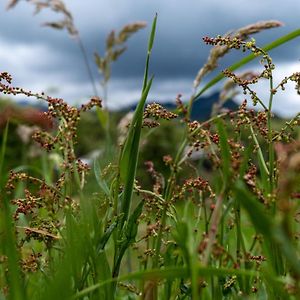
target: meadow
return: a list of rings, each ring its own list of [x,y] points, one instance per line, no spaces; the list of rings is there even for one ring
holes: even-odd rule
[[[18,95],[32,97],[47,104],[48,109],[40,117],[46,125],[32,129],[22,147],[10,143],[10,139],[22,122],[8,119],[3,127],[0,154],[1,193],[0,216],[0,300],[107,299],[292,299],[300,299],[300,264],[299,255],[300,189],[299,185],[300,155],[299,131],[300,113],[288,120],[279,121],[272,112],[272,105],[279,93],[284,95],[285,86],[291,81],[295,86],[295,93],[300,94],[300,73],[288,74],[279,82],[274,82],[273,75],[276,69],[268,52],[277,47],[283,47],[291,40],[300,36],[300,28],[264,46],[257,45],[253,35],[261,31],[280,26],[280,22],[261,22],[244,27],[224,36],[203,37],[204,46],[212,48],[206,64],[200,70],[193,83],[194,91],[188,102],[175,95],[176,109],[170,112],[159,104],[146,102],[154,77],[148,72],[159,19],[156,14],[149,32],[148,45],[145,45],[145,69],[140,99],[134,112],[126,116],[117,116],[106,110],[107,94],[106,88],[111,76],[111,66],[125,50],[124,46],[128,38],[146,24],[134,23],[107,37],[105,55],[95,54],[95,61],[102,76],[103,97],[96,96],[80,107],[72,106],[63,100],[15,86],[12,76],[7,71],[0,71],[0,97],[11,97]],[[222,79],[225,83],[210,119],[202,122],[190,119],[191,108],[201,95],[213,88]],[[203,78],[217,67],[219,59],[231,51],[245,52],[244,57],[204,84]],[[61,5],[65,23],[48,25],[58,29],[67,29],[72,36],[78,34],[67,9]],[[236,111],[222,109],[223,104],[237,92],[245,93],[245,100]],[[93,139],[99,151],[97,156],[87,162],[78,157]],[[262,80],[269,81],[269,99],[260,99],[255,90],[255,85]],[[238,69],[252,61],[257,61],[261,69],[260,74],[250,71],[238,73]],[[99,134],[83,128],[92,117],[91,127],[99,129]],[[248,107],[249,102],[255,105],[255,110]]]

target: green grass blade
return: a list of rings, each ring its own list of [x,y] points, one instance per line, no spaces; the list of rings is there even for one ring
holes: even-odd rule
[[[97,257],[97,262],[95,266],[99,281],[105,281],[111,278],[111,272],[109,264],[105,251],[100,251],[99,255]],[[100,290],[100,295],[99,299],[114,299],[113,290],[111,284],[102,287],[101,292]]]
[[[2,184],[4,180],[3,175],[2,177],[3,172],[4,160],[6,149],[8,133],[9,126],[9,122],[7,122],[4,130],[3,133],[1,148],[0,159],[0,171],[1,181],[0,179],[1,186],[2,188]]]
[[[246,186],[241,182],[239,181],[236,185],[236,196],[248,213],[254,226],[255,226],[257,230],[269,239],[271,237],[274,224],[273,223],[270,218],[266,214],[266,212],[262,209],[261,204],[258,203],[258,200],[254,199],[254,196],[248,191]]]
[[[252,125],[250,123],[250,129],[252,137],[253,140],[258,150],[257,151],[258,160],[260,169],[262,176],[261,174],[262,179],[266,180],[267,179],[269,175],[269,171],[264,158],[263,153],[261,149],[260,145],[257,139],[256,134],[253,129]]]
[[[132,123],[132,126],[129,131],[122,154],[120,165],[120,173],[121,179],[124,183],[124,190],[122,206],[122,211],[121,211],[124,215],[124,221],[128,218],[128,214],[130,209],[131,199],[133,189],[136,170],[138,158],[138,153],[141,131],[143,115],[143,111],[144,105],[151,87],[152,82],[153,78],[151,78],[146,87],[143,93],[140,101],[135,113],[137,119],[135,123]]]
[[[6,277],[9,288],[9,293],[8,300],[23,300],[27,299],[25,291],[23,277],[21,276],[20,263],[20,257],[16,246],[16,242],[15,229],[13,225],[12,214],[8,201],[3,194],[1,198],[0,223],[0,233],[1,231],[0,239],[1,251],[7,258],[7,273]]]
[[[176,279],[185,278],[189,277],[190,273],[187,267],[179,266],[181,267],[173,267],[162,269],[145,270],[129,274],[118,278],[120,281],[133,280],[133,279],[142,280],[151,280]],[[249,270],[235,269],[216,268],[210,267],[205,267],[197,266],[197,273],[199,277],[220,276],[238,275],[247,277],[251,277],[258,276],[257,272]],[[117,278],[113,278],[111,279],[91,286],[81,291],[74,295],[72,299],[78,299],[83,297],[93,291],[101,287],[111,283],[117,281]]]
[[[152,50],[155,38],[156,27],[157,19],[157,12],[156,14],[153,21],[152,26],[151,32],[148,45],[148,52],[151,52]]]
[[[116,221],[110,225],[107,230],[106,230],[101,238],[97,247],[97,251],[99,252],[104,249],[105,246],[109,240],[110,237],[115,229],[116,229],[117,225],[117,221]]]
[[[156,14],[152,24],[152,27],[148,43],[148,49],[146,61],[145,68],[143,84],[143,91],[144,91],[147,85],[148,79],[149,67],[149,63],[152,50],[155,37],[156,28],[157,18],[157,14]]]
[[[228,137],[223,121],[219,119],[217,119],[217,126],[219,137],[221,152],[222,160],[222,172],[224,177],[224,181],[223,186],[226,187],[230,178],[231,172],[231,157],[230,150],[228,142]]]
[[[107,128],[107,124],[109,121],[109,114],[107,110],[103,110],[97,107],[96,109],[96,113],[99,121],[103,129]]]
[[[141,201],[137,206],[131,215],[126,226],[125,231],[126,241],[127,243],[131,243],[134,242],[138,231],[138,219],[140,216],[142,212],[145,201]]]
[[[143,86],[142,91],[142,95],[140,100],[135,111],[129,130],[122,154],[121,153],[120,172],[121,180],[125,181],[129,162],[131,158],[130,156],[132,144],[133,144],[134,137],[139,140],[139,135],[138,131],[140,131],[139,127],[142,124],[143,112],[146,100],[153,81],[153,76],[148,82],[149,62],[150,58],[155,36],[156,27],[157,19],[157,14],[153,21],[152,28],[149,40],[148,46],[148,50],[145,67],[144,76]]]
[[[300,36],[300,29],[291,32],[262,47],[265,51],[269,51],[278,47]],[[224,77],[223,73],[219,73],[219,74],[206,84],[194,97],[194,101],[195,101],[199,100],[197,98],[199,97],[206,91],[224,78]],[[250,54],[244,58],[227,68],[231,71],[237,70],[239,68],[245,65],[255,59],[257,57],[253,54]]]
[[[274,257],[272,255],[271,245],[276,244],[281,250],[286,259],[295,273],[300,274],[300,263],[299,259],[292,242],[291,241],[284,232],[282,228],[279,224],[275,223],[262,207],[262,206],[254,196],[250,194],[246,187],[243,183],[239,181],[236,185],[236,195],[241,203],[248,213],[253,224],[258,231],[263,234],[265,240],[266,240],[268,249],[267,250],[270,256],[271,256],[272,266],[276,266],[276,262]]]
[[[120,250],[116,259],[113,272],[113,277],[115,277],[118,275],[122,259],[125,253],[125,252],[130,245],[135,242],[135,240],[138,230],[138,218],[140,217],[144,205],[144,201],[141,201],[135,209],[128,220],[128,221],[124,229],[124,238],[123,242],[120,247]]]

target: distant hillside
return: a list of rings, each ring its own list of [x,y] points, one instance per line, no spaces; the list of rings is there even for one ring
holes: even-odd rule
[[[212,111],[213,105],[218,102],[219,97],[219,93],[215,93],[209,96],[197,98],[192,108],[191,117],[192,120],[199,120],[201,121],[209,119],[211,115]],[[235,110],[238,108],[238,104],[237,104],[232,100],[228,100],[224,105],[223,107],[228,109],[231,110]],[[173,102],[166,101],[168,102],[163,102],[159,103],[161,104],[166,108],[170,110],[172,110],[176,108],[176,104]],[[122,108],[122,111],[130,111],[135,109],[136,108],[136,104],[135,104],[126,108]]]
[[[204,97],[203,96],[197,99],[194,103],[191,114],[191,120],[198,120],[202,121],[210,118],[212,110],[214,104],[218,102],[219,97],[219,93],[215,93],[211,95]],[[37,109],[43,111],[47,111],[47,105],[43,102],[38,102],[34,103],[27,100],[18,101],[18,105],[23,106],[32,106]],[[223,107],[232,110],[236,110],[239,106],[232,100],[228,100]],[[175,102],[166,101],[162,101],[161,103],[166,109],[172,110],[176,108]],[[123,107],[118,111],[123,112],[133,111],[136,107],[136,104]]]

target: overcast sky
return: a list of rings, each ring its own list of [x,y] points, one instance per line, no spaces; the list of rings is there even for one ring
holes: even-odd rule
[[[283,22],[286,25],[255,36],[258,44],[263,45],[293,30],[300,28],[300,0],[226,0],[184,0],[64,0],[66,5],[73,15],[75,24],[87,49],[94,76],[99,83],[101,79],[93,60],[93,54],[96,50],[103,54],[105,37],[112,29],[119,30],[123,25],[135,21],[146,21],[148,26],[130,39],[128,43],[128,50],[113,67],[112,80],[109,86],[109,106],[114,108],[133,102],[139,98],[142,82],[148,35],[153,17],[158,12],[157,33],[151,61],[151,72],[155,74],[155,78],[149,99],[157,101],[173,100],[178,93],[183,93],[183,99],[188,99],[192,89],[192,82],[198,70],[206,60],[210,47],[201,42],[203,36],[214,36],[258,21],[275,19]],[[37,91],[45,91],[54,96],[62,97],[71,102],[85,101],[93,94],[80,51],[75,41],[70,38],[67,33],[40,26],[43,22],[59,20],[62,16],[45,11],[34,16],[34,7],[24,0],[19,3],[14,9],[6,11],[7,0],[0,0],[0,71],[7,71],[11,73],[16,84]],[[300,71],[300,37],[270,53],[278,67],[274,78],[277,80],[296,71]],[[287,92],[275,98],[274,108],[276,112],[286,115],[300,111],[300,98],[291,86]],[[221,62],[220,71],[241,56],[236,52]],[[266,93],[260,88],[261,96],[266,98]],[[98,90],[101,95],[101,88],[98,83]]]

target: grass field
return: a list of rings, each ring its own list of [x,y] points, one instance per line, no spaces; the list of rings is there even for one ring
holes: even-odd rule
[[[296,92],[300,93],[300,73],[289,74],[279,83],[273,81],[273,73],[277,71],[267,51],[285,44],[300,35],[300,30],[296,30],[260,48],[249,35],[279,24],[251,25],[226,36],[204,37],[204,43],[213,46],[207,64],[201,69],[194,82],[195,91],[187,104],[177,97],[177,110],[170,112],[157,103],[145,105],[153,80],[149,70],[157,23],[156,15],[149,36],[144,77],[140,100],[127,124],[121,121],[117,132],[116,121],[103,105],[103,100],[96,96],[80,108],[71,106],[62,100],[16,87],[8,72],[0,72],[0,95],[14,96],[18,93],[47,102],[48,110],[42,117],[51,123],[51,129],[35,129],[31,135],[34,142],[27,142],[17,151],[8,142],[13,134],[14,121],[9,119],[3,129],[0,154],[1,194],[0,227],[0,299],[19,300],[46,299],[148,299],[300,299],[299,223],[300,171],[299,113],[289,120],[279,122],[272,113],[272,102],[290,80],[295,84]],[[208,121],[202,122],[190,120],[191,107],[196,99],[225,77],[229,80],[222,93],[224,102],[236,89],[245,93],[245,100],[237,111],[223,111],[219,106]],[[85,136],[78,129],[88,110],[92,110],[100,128],[98,157],[90,160],[88,165],[77,157]],[[217,61],[229,51],[244,51],[245,58],[237,62],[203,86],[202,78],[213,69]],[[113,62],[115,37],[110,36],[108,56],[96,58],[96,63],[104,75],[104,89],[110,75],[107,65]],[[255,92],[255,84],[261,80],[269,80],[269,100],[264,102]],[[234,72],[252,60],[260,61],[262,70],[258,75],[252,72],[240,74]],[[39,149],[36,155],[30,156],[28,149],[32,146]],[[247,103],[253,101],[257,110],[248,109]],[[128,35],[145,26],[139,23]],[[92,140],[99,138],[94,132]]]

